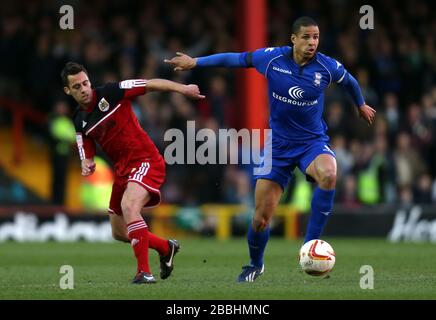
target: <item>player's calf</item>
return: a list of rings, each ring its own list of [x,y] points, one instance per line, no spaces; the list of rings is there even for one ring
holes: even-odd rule
[[[127,233],[126,223],[125,222],[122,216],[116,215],[113,210],[109,210],[109,217],[111,225],[113,239],[123,242],[130,243]]]
[[[121,242],[130,243],[129,239],[128,239],[127,235],[114,232],[112,232],[112,235],[113,239]]]

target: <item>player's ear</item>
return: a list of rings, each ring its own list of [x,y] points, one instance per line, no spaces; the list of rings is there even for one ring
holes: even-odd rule
[[[64,91],[67,95],[71,95],[71,93],[69,87],[64,86]]]
[[[295,34],[291,34],[291,41],[294,45],[295,44],[296,36]]]

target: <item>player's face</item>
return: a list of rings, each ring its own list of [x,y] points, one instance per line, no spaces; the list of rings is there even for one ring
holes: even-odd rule
[[[319,30],[318,26],[308,26],[306,27],[302,26],[297,34],[292,34],[291,40],[294,45],[294,50],[296,50],[298,55],[309,59],[313,57],[317,49],[319,42]]]
[[[73,97],[79,105],[87,105],[91,103],[92,99],[92,91],[91,84],[87,75],[85,72],[82,71],[76,74],[68,76],[69,86],[64,88],[65,92]]]

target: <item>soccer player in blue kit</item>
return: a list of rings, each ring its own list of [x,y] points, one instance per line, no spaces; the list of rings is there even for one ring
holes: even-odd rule
[[[311,203],[311,213],[304,242],[314,239],[319,239],[328,218],[332,211],[336,181],[336,164],[335,153],[330,149],[329,138],[326,134],[327,126],[322,118],[324,105],[324,90],[332,83],[339,83],[351,96],[358,109],[359,114],[369,125],[373,123],[376,111],[366,104],[357,81],[338,61],[317,51],[319,40],[319,29],[317,24],[311,17],[300,17],[293,23],[291,38],[292,46],[264,48],[252,52],[236,53],[224,53],[196,58],[178,52],[176,57],[164,61],[175,67],[175,71],[189,70],[196,67],[253,67],[267,78],[270,108],[270,125],[272,136],[267,143],[272,143],[270,156],[265,151],[264,158],[271,157],[269,168],[265,165],[264,172],[256,175],[255,200],[255,211],[252,223],[248,231],[248,244],[251,264],[244,266],[237,282],[254,282],[264,271],[263,255],[269,236],[269,224],[283,192],[289,181],[296,166],[311,179],[317,183]]]

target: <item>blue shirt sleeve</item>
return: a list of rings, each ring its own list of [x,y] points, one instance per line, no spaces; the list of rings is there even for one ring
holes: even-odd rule
[[[201,57],[197,58],[197,67],[233,67],[237,68],[238,67],[249,67],[246,61],[246,53],[221,53],[215,54],[209,56]]]
[[[271,60],[278,56],[282,55],[282,54],[279,47],[271,47],[269,48],[262,48],[250,53],[248,53],[252,55],[251,59],[251,63],[253,67],[255,67],[258,72],[266,76],[267,69],[269,65]],[[250,60],[249,58],[246,60]]]
[[[224,53],[214,54],[209,56],[201,57],[197,58],[197,67],[232,67],[239,68],[237,67],[247,68],[254,67],[261,74],[265,75],[269,64],[271,60],[278,56],[282,54],[279,48],[262,48],[252,52],[234,53]]]
[[[341,83],[348,72],[347,71],[341,63],[334,59],[330,58],[329,65],[330,72],[332,77],[331,82],[334,83]]]
[[[361,91],[360,87],[357,81],[350,73],[346,72],[344,79],[338,84],[345,88],[352,98],[353,102],[359,107],[363,105],[365,102],[364,98]]]
[[[331,76],[331,83],[337,83],[345,89],[349,93],[352,98],[353,102],[359,107],[365,103],[360,87],[357,81],[344,67],[341,63],[334,59],[329,57],[325,56],[327,60],[326,59],[327,67]]]

